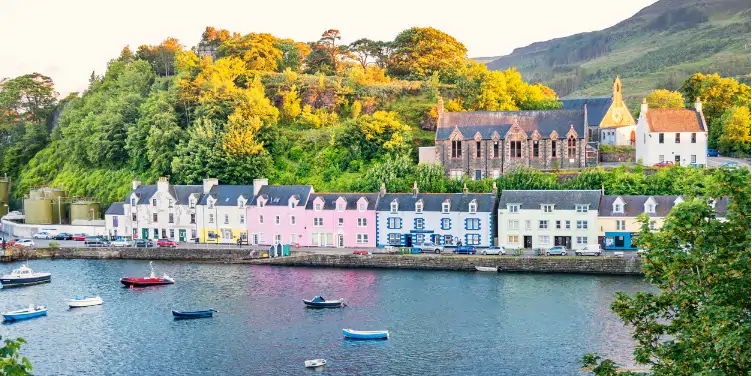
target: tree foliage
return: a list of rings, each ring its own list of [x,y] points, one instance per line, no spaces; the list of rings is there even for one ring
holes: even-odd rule
[[[648,104],[649,108],[684,108],[684,99],[681,93],[676,91],[672,91],[664,89],[657,89],[649,93],[645,98]]]
[[[467,56],[467,50],[465,46],[450,35],[430,27],[423,28],[413,27],[398,34],[393,43],[394,50],[391,56],[388,66],[389,73],[399,77],[425,79],[432,76],[434,72],[438,73],[443,80],[450,80],[460,70],[466,62]]]
[[[747,156],[750,154],[750,107],[734,107],[726,110],[718,122],[722,125],[722,133],[718,141],[718,149],[723,153],[733,154]]]
[[[20,356],[19,352],[22,344],[27,343],[21,338],[14,339],[16,340],[8,339],[4,340],[4,345],[0,349],[0,375],[7,376],[27,376],[31,375],[32,366],[29,360],[25,357]]]

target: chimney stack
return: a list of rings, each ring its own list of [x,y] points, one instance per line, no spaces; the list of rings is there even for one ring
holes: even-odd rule
[[[468,195],[469,191],[468,187],[467,186],[465,182],[463,189],[463,193],[464,195]]]
[[[217,185],[218,185],[218,179],[214,178],[208,178],[203,180],[203,194],[208,194],[213,187]]]
[[[157,188],[158,192],[168,192],[169,190],[169,177],[159,177],[157,185]]]
[[[417,197],[419,193],[418,184],[417,186],[417,182],[418,181],[414,182],[413,189],[412,187],[413,198],[417,198]]]
[[[132,189],[135,190],[141,185],[141,181],[137,180],[133,180],[132,183]]]
[[[387,191],[386,192],[386,188],[385,183],[381,183],[379,194],[380,194],[380,197],[384,197]]]
[[[601,195],[605,195],[605,188],[604,184],[602,184],[601,189]]]
[[[647,98],[643,98],[643,100],[641,106],[641,115],[646,113],[648,110],[648,105],[646,99]]]
[[[699,96],[697,98],[696,96],[695,108],[697,112],[702,112],[702,103]]]
[[[268,185],[268,179],[264,178],[253,179],[253,186],[254,196],[257,196],[260,189],[264,186]]]

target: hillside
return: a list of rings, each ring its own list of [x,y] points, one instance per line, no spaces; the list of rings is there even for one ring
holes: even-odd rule
[[[498,70],[516,67],[527,81],[545,83],[563,97],[606,95],[610,92],[610,83],[617,74],[622,78],[627,96],[640,96],[656,88],[677,89],[685,78],[696,72],[713,72],[738,78],[743,82],[749,82],[750,62],[750,3],[746,0],[660,0],[627,19],[607,29],[539,42],[515,50],[509,55],[500,57],[486,63],[489,69]]]

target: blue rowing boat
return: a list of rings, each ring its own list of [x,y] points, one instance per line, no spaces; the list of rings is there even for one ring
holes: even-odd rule
[[[327,300],[319,296],[317,296],[310,300],[303,300],[306,307],[311,308],[337,308],[344,307],[346,304],[344,299],[342,298],[335,300]]]
[[[5,321],[15,321],[28,319],[47,315],[47,306],[35,306],[31,305],[27,308],[8,312],[1,313]]]
[[[389,339],[389,330],[375,331],[360,331],[349,329],[343,329],[344,337],[350,339],[366,340]]]
[[[178,311],[172,310],[172,314],[175,319],[188,319],[207,318],[211,318],[216,310],[210,308],[210,309],[202,311]]]

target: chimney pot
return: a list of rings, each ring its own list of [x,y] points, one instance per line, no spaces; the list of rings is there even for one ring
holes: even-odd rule
[[[132,189],[134,190],[141,186],[141,181],[137,180],[133,180],[132,183]]]
[[[258,195],[259,190],[264,186],[268,185],[268,179],[264,178],[253,179],[253,186],[254,196]]]
[[[218,179],[214,178],[208,178],[203,180],[203,194],[208,194],[213,187],[214,186],[218,185]],[[255,185],[254,188],[255,190]]]
[[[381,197],[382,197],[387,193],[385,183],[381,183],[380,190],[379,192]]]
[[[469,193],[469,190],[465,182],[463,189],[463,194],[466,195]]]
[[[417,181],[415,181],[413,187],[412,192],[413,190],[413,197],[417,197],[417,196],[419,193],[418,184],[417,186]]]
[[[702,112],[702,103],[699,96],[697,98],[696,96],[695,108],[697,112]]]

